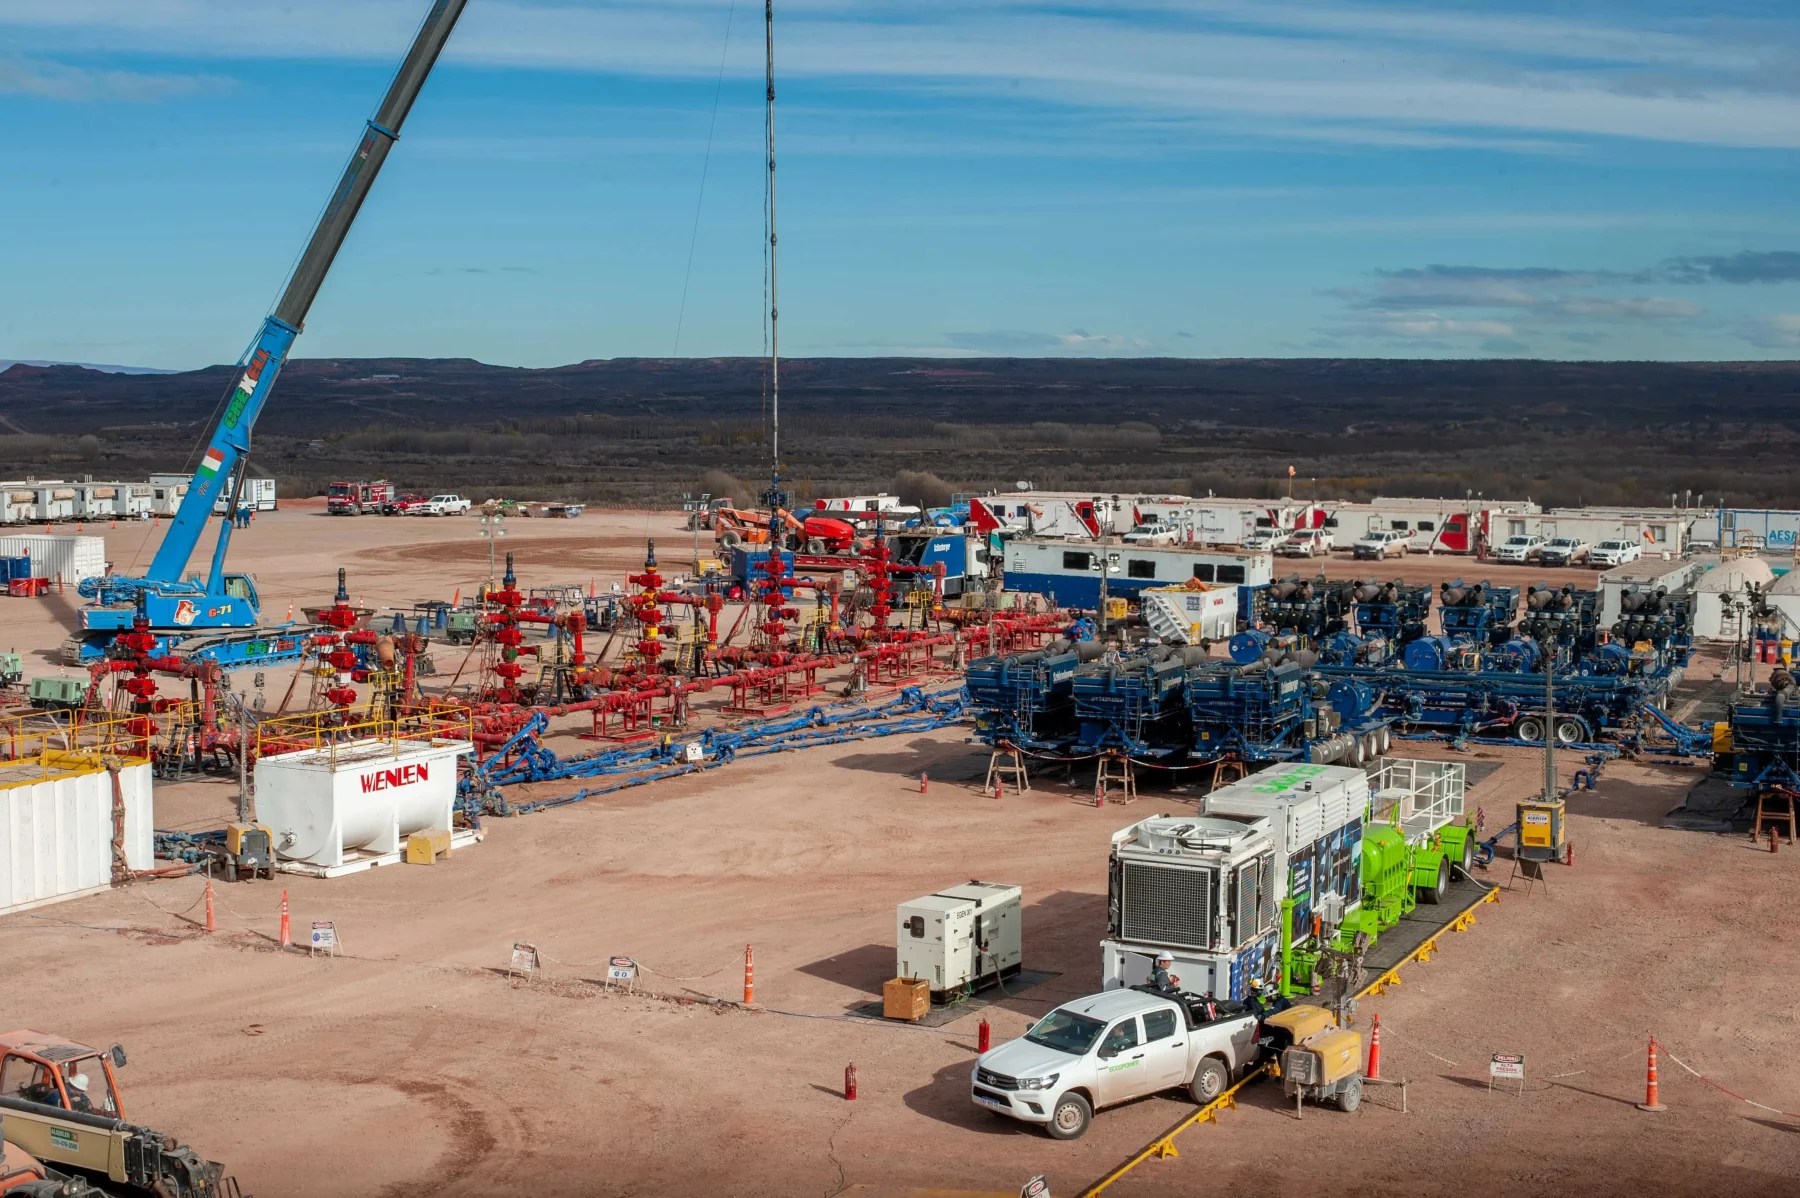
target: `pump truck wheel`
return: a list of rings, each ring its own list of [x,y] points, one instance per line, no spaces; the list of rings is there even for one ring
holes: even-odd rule
[[[1515,733],[1519,740],[1541,743],[1544,739],[1545,733],[1544,719],[1540,716],[1524,716],[1516,722]]]
[[[1342,1112],[1349,1113],[1354,1112],[1360,1107],[1363,1095],[1362,1077],[1358,1076],[1352,1076],[1343,1085],[1337,1096],[1337,1104]]]
[[[1077,1093],[1069,1093],[1059,1100],[1052,1113],[1052,1118],[1046,1128],[1050,1136],[1062,1140],[1073,1140],[1083,1135],[1091,1122],[1092,1108],[1086,1099]]]
[[[1436,905],[1442,902],[1448,890],[1450,882],[1450,866],[1447,858],[1440,858],[1435,884],[1417,889],[1420,901]]]
[[[1227,1068],[1215,1057],[1208,1056],[1201,1061],[1190,1084],[1189,1091],[1195,1102],[1202,1106],[1208,1105],[1217,1099],[1225,1090],[1228,1080]]]

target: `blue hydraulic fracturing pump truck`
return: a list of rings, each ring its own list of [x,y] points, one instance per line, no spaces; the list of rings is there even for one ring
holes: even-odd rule
[[[242,361],[210,440],[182,502],[150,566],[142,577],[108,576],[83,582],[80,593],[95,602],[82,611],[81,657],[100,658],[115,634],[129,629],[141,603],[151,630],[166,638],[171,649],[189,635],[256,628],[260,616],[258,595],[249,576],[225,573],[225,562],[254,427],[318,292],[413,105],[468,0],[435,0],[395,78],[332,194],[280,300]],[[183,577],[226,480],[235,479],[207,577]],[[236,663],[250,665],[253,655],[237,653]]]

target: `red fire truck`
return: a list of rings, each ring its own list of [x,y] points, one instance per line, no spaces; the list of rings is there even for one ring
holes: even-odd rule
[[[328,513],[336,515],[378,514],[384,504],[393,502],[395,495],[395,485],[385,479],[370,482],[340,481],[331,483],[328,489]]]

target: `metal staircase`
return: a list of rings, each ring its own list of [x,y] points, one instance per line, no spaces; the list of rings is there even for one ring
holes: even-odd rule
[[[1141,613],[1149,629],[1165,644],[1195,644],[1197,627],[1188,622],[1181,597],[1189,592],[1182,590],[1169,592],[1148,588],[1139,595]]]

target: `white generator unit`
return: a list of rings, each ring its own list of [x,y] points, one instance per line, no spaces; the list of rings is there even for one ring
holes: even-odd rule
[[[1117,831],[1112,837],[1108,938],[1102,942],[1102,979],[1106,990],[1148,982],[1157,953],[1170,953],[1183,990],[1223,998],[1243,999],[1253,981],[1272,977],[1279,964],[1279,908],[1285,873],[1267,817],[1158,816]]]
[[[979,989],[1016,974],[1022,967],[1022,892],[1021,887],[972,881],[897,906],[897,977],[928,980],[934,1002]]]
[[[354,740],[258,758],[255,767],[256,822],[270,831],[276,857],[331,870],[400,854],[411,833],[451,829],[457,777],[457,758],[474,748],[467,740]]]

